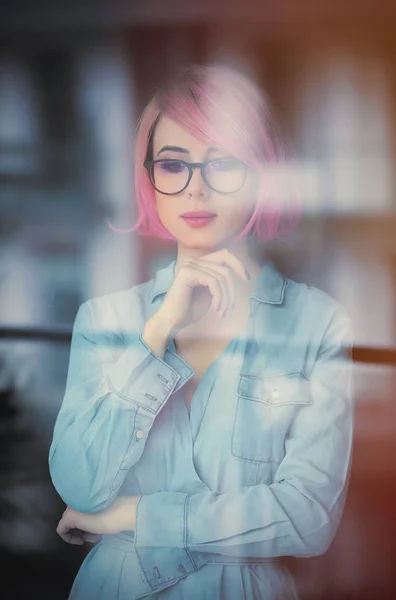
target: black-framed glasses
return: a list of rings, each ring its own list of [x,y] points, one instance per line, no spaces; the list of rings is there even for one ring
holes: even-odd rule
[[[178,159],[169,159],[147,160],[144,162],[144,166],[147,170],[152,184],[155,189],[162,194],[169,195],[174,195],[180,193],[186,189],[190,182],[193,174],[193,169],[200,169],[202,178],[206,185],[218,193],[223,194],[230,194],[239,191],[245,183],[247,172],[247,166],[244,162],[232,157],[222,157],[213,159],[199,163],[193,163]]]

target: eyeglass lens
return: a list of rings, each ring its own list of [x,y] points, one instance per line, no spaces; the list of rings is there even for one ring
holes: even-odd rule
[[[224,158],[207,162],[204,167],[204,178],[211,188],[221,193],[231,193],[237,190],[242,186],[245,176],[245,166],[242,162],[232,158]],[[165,159],[159,161],[154,164],[152,173],[153,181],[157,190],[166,194],[175,194],[181,191],[186,187],[189,177],[189,169],[186,163],[176,160],[169,160]]]

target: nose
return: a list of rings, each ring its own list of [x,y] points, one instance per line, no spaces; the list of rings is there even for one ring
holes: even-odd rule
[[[200,197],[202,196],[206,198],[209,196],[210,191],[204,180],[203,180],[201,172],[199,168],[193,169],[193,173],[187,189],[188,194],[193,197]]]

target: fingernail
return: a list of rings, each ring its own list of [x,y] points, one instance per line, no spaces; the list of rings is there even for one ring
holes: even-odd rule
[[[251,280],[251,276],[248,270],[245,268],[246,277],[250,280]]]

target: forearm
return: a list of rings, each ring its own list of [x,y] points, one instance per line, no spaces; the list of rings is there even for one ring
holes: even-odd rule
[[[129,468],[138,461],[143,451],[147,434],[154,420],[154,416],[137,415],[137,408],[119,400],[112,391],[97,399],[95,407],[88,407],[84,392],[87,388],[75,391],[82,404],[81,409],[75,412],[73,421],[65,414],[61,414],[57,421],[49,456],[49,468],[53,485],[65,503],[82,512],[97,512],[109,506],[117,496],[118,491]],[[144,437],[137,436],[137,431],[143,431]],[[65,397],[66,402],[70,399]]]
[[[163,358],[167,347],[175,332],[171,324],[159,310],[146,323],[142,334],[142,338],[145,342],[158,357]]]
[[[65,503],[82,512],[94,512],[104,509],[114,501],[127,472],[140,458],[144,449],[147,437],[156,417],[172,393],[194,374],[191,368],[175,354],[166,353],[167,361],[156,355],[138,333],[121,345],[118,337],[114,352],[111,348],[113,340],[106,331],[97,330],[90,321],[88,309],[85,305],[76,319],[73,335],[66,391],[55,425],[49,456],[50,473],[55,487]]]
[[[279,483],[269,486],[263,484],[248,487],[222,494],[207,491],[196,494],[187,494],[180,492],[162,492],[142,497],[137,508],[136,524],[137,536],[137,549],[142,560],[149,557],[149,549],[156,547],[187,547],[191,552],[216,553],[234,556],[251,556],[263,558],[286,555],[299,556],[316,556],[326,551],[337,528],[344,497],[342,492],[335,508],[328,510],[310,499],[289,483]],[[180,531],[185,531],[184,536],[180,537]]]
[[[105,525],[105,533],[118,533],[122,531],[134,531],[136,523],[136,506],[141,496],[118,496],[110,507],[100,513],[102,521]]]

